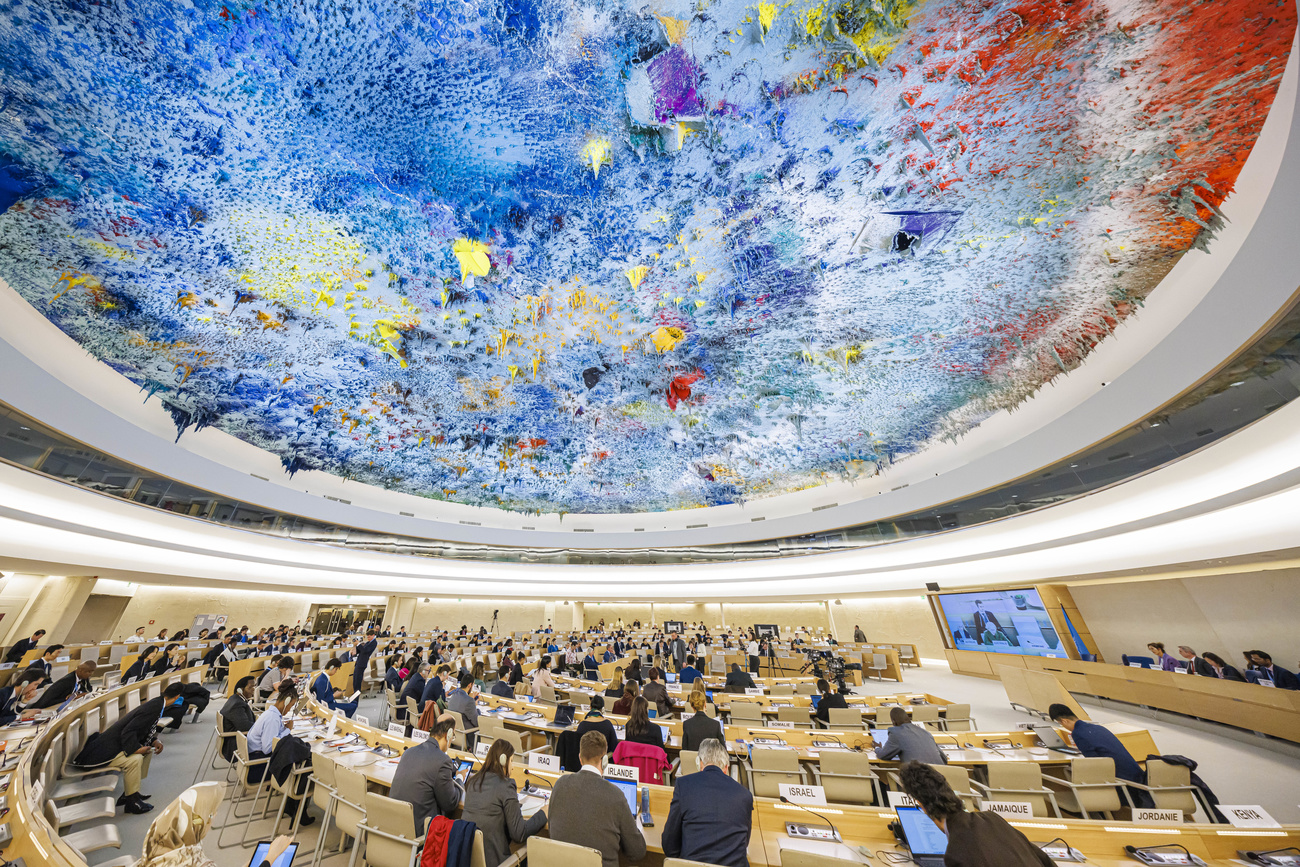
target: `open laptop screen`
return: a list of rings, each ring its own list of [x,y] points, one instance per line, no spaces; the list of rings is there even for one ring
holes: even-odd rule
[[[631,780],[611,778],[605,778],[620,789],[623,793],[632,814],[635,816],[637,811],[637,783]]]
[[[948,838],[936,824],[917,807],[897,807],[896,811],[903,830],[906,843],[913,855],[944,855],[947,848]]]

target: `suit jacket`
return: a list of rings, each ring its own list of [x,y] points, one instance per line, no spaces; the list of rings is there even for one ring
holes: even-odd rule
[[[946,828],[949,840],[944,859],[945,867],[1053,867],[1053,861],[1019,831],[1007,823],[1000,815],[990,812],[963,812],[947,817]]]
[[[823,722],[829,723],[829,709],[834,708],[847,708],[848,704],[844,696],[838,693],[831,692],[824,695],[820,699],[816,713],[816,718]]]
[[[377,639],[371,639],[359,646],[355,660],[353,676],[353,691],[358,691],[362,688],[363,680],[371,658],[377,647]]]
[[[604,735],[608,746],[608,750],[611,754],[618,746],[618,737],[613,725],[610,721],[596,712],[591,712],[577,726],[576,735],[579,740],[587,731],[599,731]]]
[[[414,700],[418,709],[422,709],[422,698],[426,685],[425,679],[417,673],[413,673],[408,679],[399,697],[398,703],[400,719],[405,719],[406,713],[406,702],[409,697]]]
[[[1271,670],[1263,668],[1259,669],[1261,680],[1270,678],[1278,689],[1300,690],[1300,679],[1293,673],[1274,664]]]
[[[14,644],[8,651],[5,656],[5,662],[17,664],[27,652],[37,645],[29,638],[23,638]]]
[[[977,639],[987,630],[996,633],[1002,629],[998,620],[992,613],[986,612],[976,612],[973,618],[974,627]]]
[[[1113,759],[1117,778],[1145,784],[1146,776],[1137,762],[1114,734],[1105,727],[1095,723],[1080,720],[1075,725],[1071,735],[1076,747],[1085,757],[1108,757]]]
[[[678,670],[684,665],[685,657],[687,654],[687,649],[685,641],[679,638],[669,643],[669,650]]]
[[[508,681],[498,680],[493,683],[490,690],[491,694],[501,697],[509,698],[513,698],[514,692]]]
[[[726,677],[725,687],[729,692],[734,688],[740,689],[756,687],[752,678],[747,672],[741,671],[729,671]]]
[[[931,764],[947,764],[947,758],[937,745],[932,735],[922,727],[911,723],[905,723],[888,729],[887,742],[884,747],[877,747],[875,751],[878,759],[885,760],[896,759],[901,762],[916,761]]]
[[[748,867],[747,852],[752,825],[753,794],[720,769],[708,765],[696,773],[679,777],[674,788],[669,814],[661,836],[664,856],[732,867]]]
[[[1198,676],[1211,677],[1217,678],[1217,674],[1208,661],[1199,656],[1195,656],[1189,663],[1191,669],[1191,673]]]
[[[665,686],[660,681],[653,681],[646,684],[642,691],[642,695],[650,702],[654,702],[658,716],[667,716],[672,710],[672,703]]]
[[[516,661],[512,666],[511,672],[509,676],[508,683],[512,687],[522,681],[524,677],[524,673],[521,664]]]
[[[1245,678],[1237,668],[1226,664],[1222,669],[1222,679],[1240,682],[1245,682]],[[1211,676],[1216,676],[1212,669]]]
[[[75,670],[65,675],[45,689],[32,703],[29,707],[33,709],[41,709],[57,706],[73,695],[74,689],[80,694],[88,693],[91,688],[89,681],[81,681],[78,689],[78,680]]]
[[[683,732],[682,749],[696,751],[704,740],[712,738],[725,742],[721,725],[717,720],[709,717],[704,713],[698,713],[683,722]]]
[[[602,853],[603,867],[619,867],[620,850],[630,861],[639,861],[646,854],[646,843],[621,791],[598,774],[587,769],[557,779],[554,785],[549,820],[550,837],[556,840],[597,849]]]
[[[454,778],[457,764],[440,749],[434,739],[430,738],[405,751],[400,758],[390,789],[390,797],[411,803],[414,808],[416,827],[422,829],[426,819],[441,816],[450,817],[459,805],[460,793]]]
[[[443,681],[441,677],[435,674],[427,679],[425,687],[419,699],[419,705],[422,711],[427,703],[431,701],[446,701],[447,695]]]
[[[160,696],[145,702],[102,732],[91,735],[73,763],[80,766],[91,767],[106,764],[120,753],[131,754],[145,746],[153,743],[164,706],[164,699]]]
[[[251,729],[256,719],[254,711],[245,699],[238,695],[231,695],[222,707],[221,712],[227,730],[234,730],[246,733]]]
[[[127,669],[123,674],[122,679],[122,683],[127,683],[132,681],[146,678],[151,676],[150,669],[153,663],[145,663],[141,658],[137,658]]]
[[[52,670],[52,665],[44,661],[43,658],[37,658],[30,663],[25,670],[36,670],[42,672],[48,680],[51,676]]]
[[[458,688],[446,695],[446,710],[457,712],[463,716],[467,728],[477,728],[479,724],[478,712],[475,700],[463,689]]]
[[[483,835],[485,861],[486,865],[498,865],[511,855],[509,842],[521,843],[544,828],[547,822],[546,813],[540,810],[528,820],[523,819],[517,794],[516,783],[512,780],[490,772],[481,778],[481,786],[472,783],[466,788],[462,820],[474,822]]]

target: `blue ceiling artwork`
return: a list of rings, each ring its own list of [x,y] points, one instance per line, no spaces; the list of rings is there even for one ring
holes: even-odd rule
[[[640,512],[737,503],[866,475],[1019,403],[1082,359],[1132,313],[1185,252],[1208,245],[1278,87],[1296,25],[1293,2],[898,0],[661,0],[321,0],[317,2],[8,0],[0,25],[0,277],[60,329],[171,412],[179,434],[211,426],[278,455],[289,473],[312,469],[434,499],[527,512]]]

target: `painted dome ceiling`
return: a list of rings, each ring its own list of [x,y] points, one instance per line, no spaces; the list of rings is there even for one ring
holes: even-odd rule
[[[1071,368],[1133,312],[1184,252],[1211,243],[1227,197],[1271,106],[1296,27],[1293,2],[868,0],[834,2],[459,0],[255,2],[50,2],[8,5],[0,29],[0,277],[73,339],[169,409],[179,432],[211,425],[279,455],[289,473],[311,468],[422,496],[528,512],[659,511],[736,502],[871,473],[938,438],[957,436]]]

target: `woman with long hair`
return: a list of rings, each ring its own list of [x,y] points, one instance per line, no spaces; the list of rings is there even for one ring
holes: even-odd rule
[[[618,700],[623,694],[623,670],[622,666],[615,666],[612,678],[608,688],[604,690],[604,696]]]
[[[485,672],[485,663],[481,660],[476,660],[473,665],[471,673],[474,683],[481,693],[486,691]]]
[[[510,856],[510,842],[522,843],[545,827],[548,819],[541,809],[527,821],[522,818],[515,781],[509,776],[509,763],[514,754],[514,747],[503,739],[495,739],[491,745],[479,769],[466,782],[462,819],[474,823],[483,834],[485,862],[490,865],[499,864]]]
[[[639,696],[639,689],[636,681],[629,680],[624,683],[624,690],[622,695],[613,705],[612,712],[619,715],[627,715],[631,713],[632,702]]]
[[[632,700],[630,713],[625,728],[625,741],[647,744],[663,748],[663,731],[658,725],[651,722],[648,715],[649,704],[644,696],[640,695]]]

